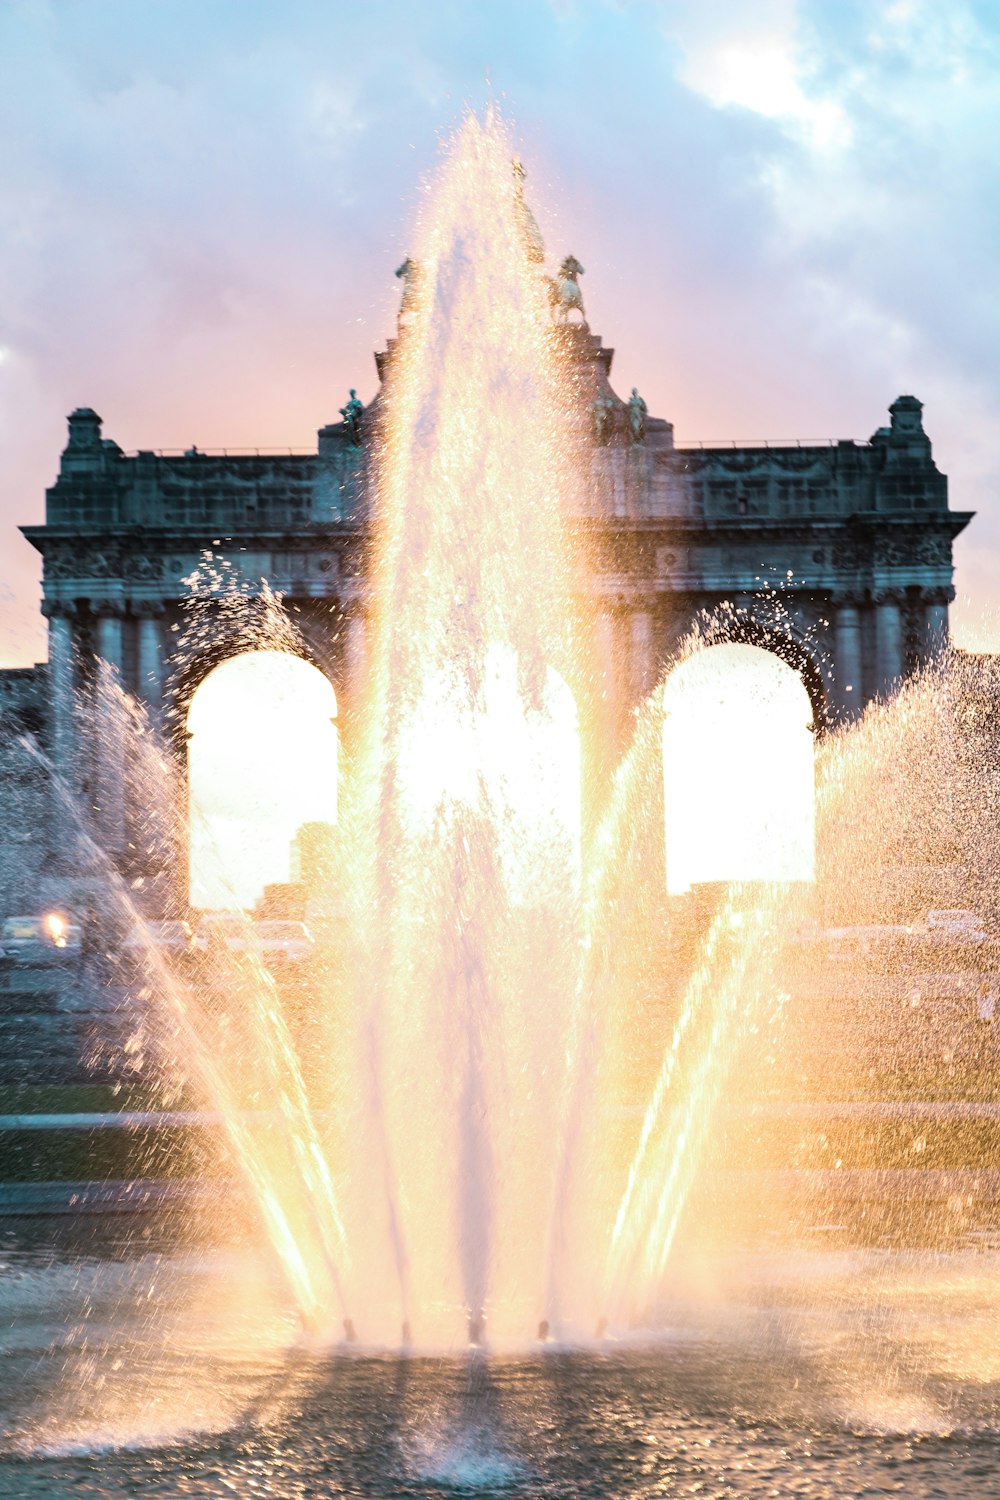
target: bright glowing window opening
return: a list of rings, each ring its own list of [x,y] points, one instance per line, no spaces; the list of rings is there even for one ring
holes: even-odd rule
[[[192,906],[213,909],[251,906],[267,884],[289,880],[292,841],[302,824],[337,822],[337,705],[333,687],[319,669],[287,652],[261,650],[234,657],[212,670],[198,687],[189,709],[190,895]]]
[[[579,883],[581,824],[581,760],[577,710],[571,690],[559,674],[549,668],[537,703],[525,701],[513,651],[496,645],[487,652],[478,708],[470,712],[462,678],[442,673],[429,675],[419,706],[399,736],[398,774],[415,831],[433,827],[438,816],[459,805],[476,806],[485,792],[494,822],[500,859],[513,900],[529,902],[546,895],[551,881],[557,888],[568,872],[574,885]]]
[[[775,655],[752,645],[725,643],[699,651],[675,668],[664,689],[663,759],[667,887],[670,894],[680,894],[697,884],[724,881],[812,881],[815,877],[815,786],[811,704],[799,673]]]

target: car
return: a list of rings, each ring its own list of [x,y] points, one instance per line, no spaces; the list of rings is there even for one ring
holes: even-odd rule
[[[233,954],[246,952],[253,944],[252,928],[248,917],[240,911],[219,911],[202,914],[198,924],[195,937],[196,949],[206,954],[222,951]]]
[[[123,949],[130,957],[147,952],[157,952],[173,958],[186,956],[195,950],[195,937],[188,922],[174,919],[159,919],[138,923],[124,940]]]
[[[81,945],[81,929],[62,913],[53,911],[42,915],[11,916],[5,919],[0,927],[0,948],[6,961],[34,964],[67,962],[79,956]]]
[[[857,959],[886,961],[903,950],[912,933],[910,926],[898,924],[869,924],[819,929],[818,939],[826,944],[828,957],[833,960],[848,961]]]
[[[990,939],[984,920],[976,913],[967,909],[929,909],[923,915],[923,919],[914,924],[914,933],[932,940],[955,940],[972,943],[983,943]]]
[[[315,949],[315,941],[305,924],[301,921],[270,919],[264,919],[253,922],[254,945],[266,964],[299,962],[310,957]]]
[[[198,926],[195,930],[195,947],[205,953],[222,948],[231,953],[244,953],[250,942],[250,920],[240,912],[206,912],[198,920]]]

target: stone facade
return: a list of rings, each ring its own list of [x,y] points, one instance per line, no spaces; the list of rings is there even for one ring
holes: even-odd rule
[[[671,424],[618,397],[610,385],[612,354],[585,325],[554,329],[580,398],[574,408],[582,475],[576,524],[587,533],[593,566],[589,582],[607,691],[623,729],[636,702],[653,686],[684,636],[699,619],[715,614],[710,636],[758,642],[791,661],[804,676],[818,728],[857,715],[872,698],[886,693],[946,641],[952,588],[952,542],[971,517],[948,509],[947,480],[935,466],[917,398],[902,395],[890,407],[890,422],[866,442],[678,448]],[[91,735],[84,709],[102,658],[159,724],[166,714],[182,730],[189,699],[208,670],[244,643],[230,632],[223,610],[195,650],[175,650],[185,626],[190,578],[206,554],[226,559],[251,593],[266,579],[292,613],[306,651],[335,685],[343,733],[363,687],[367,637],[366,563],[370,516],[364,454],[377,417],[378,396],[356,430],[343,421],[320,429],[315,453],[122,452],[89,407],[73,411],[57,480],[47,492],[46,524],[22,528],[44,559],[44,610],[49,622],[47,741],[53,765],[70,789],[101,809],[102,838],[119,863],[127,864],[131,814],[114,792],[128,747],[113,735]],[[393,343],[377,360],[381,376],[393,354]]]
[[[31,909],[41,887],[48,852],[44,835],[49,821],[49,789],[45,758],[48,712],[47,667],[43,664],[32,668],[12,669],[0,672],[0,786],[3,790],[0,815],[0,916]]]

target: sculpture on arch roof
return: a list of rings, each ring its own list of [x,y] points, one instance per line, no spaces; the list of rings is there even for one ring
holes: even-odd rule
[[[419,288],[420,268],[417,261],[408,256],[395,272],[395,276],[403,281],[403,293],[398,315],[398,324],[400,328],[410,323],[416,311]]]
[[[355,389],[351,387],[347,403],[339,411],[354,447],[360,447],[362,438],[361,429],[361,419],[364,412],[364,405],[358,397]]]
[[[633,386],[628,404],[628,422],[630,434],[633,442],[640,443],[645,436],[648,411],[647,404],[639,393],[637,388]]]
[[[515,186],[515,213],[528,260],[540,265],[544,260],[544,243],[535,217],[525,197],[524,184],[526,172],[520,158],[515,157],[511,160]]]
[[[568,324],[570,311],[580,312],[581,325],[586,323],[585,310],[579,280],[585,269],[576,257],[571,254],[565,257],[561,263],[558,278],[547,278],[549,285],[549,300],[555,319],[562,324]]]

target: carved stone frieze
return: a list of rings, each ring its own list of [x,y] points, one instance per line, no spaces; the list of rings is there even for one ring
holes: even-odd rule
[[[831,561],[836,569],[852,572],[860,570],[870,562],[871,555],[869,547],[859,540],[846,536],[837,538],[833,543],[831,549]]]
[[[125,554],[123,561],[123,576],[131,580],[160,580],[163,576],[163,559],[158,556],[152,556],[147,553]]]
[[[675,545],[656,546],[656,574],[662,576],[674,571],[686,569],[688,563],[688,557],[687,550],[680,548]]]
[[[120,548],[112,544],[106,544],[85,554],[84,563],[84,576],[103,579],[109,579],[120,575],[123,564],[123,554]]]
[[[44,556],[43,576],[46,582],[79,577],[81,564],[78,552],[65,545],[48,548]]]
[[[707,454],[708,460],[707,467],[712,475],[729,476],[741,476],[768,468],[770,455],[767,450],[746,449],[727,452],[721,456],[717,453]]]
[[[770,465],[784,473],[803,474],[814,468],[819,472],[829,467],[829,453],[833,450],[804,447],[800,449],[766,449],[765,453]]]
[[[44,573],[45,579],[110,579],[128,576],[126,572],[131,556],[127,549],[113,542],[103,542],[95,546],[61,543],[46,551]]]
[[[875,545],[875,559],[878,564],[891,567],[945,566],[950,564],[952,543],[950,536],[924,532],[924,533],[884,536],[877,539]]]

